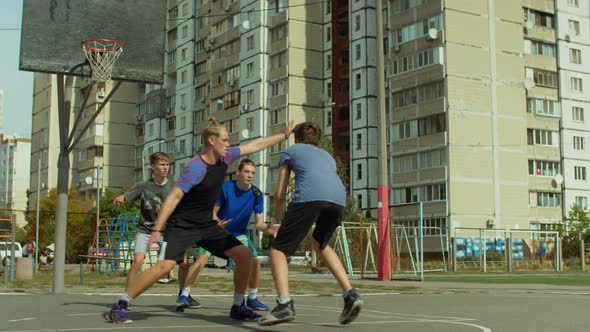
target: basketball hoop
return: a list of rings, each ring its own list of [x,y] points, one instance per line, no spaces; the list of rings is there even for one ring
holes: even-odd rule
[[[92,78],[97,84],[99,96],[104,98],[105,94],[105,82],[110,80],[113,66],[123,50],[123,43],[115,40],[99,38],[91,38],[82,41],[81,45],[92,70]]]

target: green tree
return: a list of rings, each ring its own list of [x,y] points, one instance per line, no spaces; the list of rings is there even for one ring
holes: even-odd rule
[[[568,216],[568,222],[569,220],[568,228],[568,232],[571,237],[575,237],[583,239],[587,242],[590,241],[590,218],[587,212],[578,204],[574,204],[570,209]]]
[[[66,249],[66,262],[76,262],[78,259],[78,255],[86,253],[91,242],[95,227],[95,223],[88,220],[93,220],[91,210],[93,203],[91,200],[85,200],[80,198],[75,189],[71,189],[68,194],[67,236]],[[57,194],[57,190],[54,188],[49,191],[49,194],[41,199],[40,204],[39,243],[39,249],[43,249],[48,245],[54,242]],[[30,222],[25,228],[28,235],[35,233],[35,222]]]

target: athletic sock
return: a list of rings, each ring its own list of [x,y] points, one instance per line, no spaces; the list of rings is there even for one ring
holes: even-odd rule
[[[191,287],[184,287],[181,292],[181,296],[188,296],[186,297],[190,296],[191,292]]]
[[[244,294],[236,293],[234,293],[233,305],[236,305],[241,306],[244,299]]]
[[[248,299],[255,299],[257,296],[257,288],[249,288],[247,291],[248,295]]]
[[[280,304],[285,304],[291,301],[291,299],[289,295],[281,295],[283,296],[279,296],[278,300]]]
[[[128,295],[128,293],[126,293],[121,296],[120,300],[126,302],[130,304],[132,302],[133,298]]]

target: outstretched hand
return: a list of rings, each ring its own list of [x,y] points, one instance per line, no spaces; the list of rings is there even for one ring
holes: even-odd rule
[[[150,239],[148,242],[147,249],[148,253],[149,251],[153,245],[155,243],[159,242],[160,236],[161,236],[160,232],[152,232],[151,235]]]
[[[289,138],[292,131],[294,127],[294,120],[290,120],[288,124],[285,129],[285,137],[288,138]]]
[[[266,230],[267,234],[268,234],[274,238],[276,238],[279,230],[280,224],[269,224]]]
[[[232,219],[230,218],[231,219],[226,219],[218,220],[218,225],[222,227],[224,227],[230,222],[231,222]]]
[[[125,199],[123,195],[120,195],[118,196],[114,199],[113,204],[115,207],[119,207],[123,202],[124,204]]]

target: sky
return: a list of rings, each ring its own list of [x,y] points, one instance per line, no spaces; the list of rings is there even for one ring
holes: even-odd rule
[[[31,138],[32,107],[33,101],[33,72],[18,71],[19,63],[20,42],[22,11],[22,0],[0,0],[0,90],[4,91],[3,116],[3,125],[1,132],[9,135],[16,134],[23,137]]]

